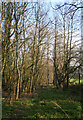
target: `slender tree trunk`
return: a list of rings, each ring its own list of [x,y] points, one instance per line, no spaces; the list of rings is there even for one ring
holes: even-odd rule
[[[47,42],[47,80],[49,86],[49,38],[46,39],[48,39]]]
[[[57,89],[58,88],[57,77],[57,62],[56,64],[57,56],[57,51],[56,47],[57,43],[56,44],[57,39],[57,35],[56,31],[57,33],[56,26],[56,17],[55,19],[55,37],[54,50],[54,73],[53,84],[56,85]]]
[[[66,57],[67,64],[66,62],[67,66],[67,70],[66,68],[67,74],[67,89],[69,85],[69,60],[68,62],[69,55],[68,51],[69,39],[69,32],[70,22],[68,25],[68,34],[67,47],[67,51],[66,49],[67,55],[67,59]]]
[[[14,3],[15,7],[15,33],[16,47],[16,70],[17,82],[17,86],[16,97],[16,101],[18,99],[19,95],[19,89],[20,77],[20,73],[18,63],[18,43],[19,45],[18,40],[18,24],[17,26],[18,22],[18,18],[16,14],[16,3]]]
[[[65,66],[66,68],[65,64],[66,60],[65,62],[65,14],[63,20],[64,27],[63,25],[64,29],[64,72],[63,85],[63,90],[65,87],[65,72],[66,74]]]
[[[17,84],[17,89],[16,100],[18,100],[19,96],[19,92],[20,88],[19,90],[20,86],[20,71],[18,71],[18,76],[19,74]]]
[[[25,20],[24,16],[25,6],[26,3],[24,3],[23,16],[23,33],[24,43],[24,47],[23,60],[23,80],[22,87],[22,91],[25,91],[25,84],[24,86],[25,80]]]
[[[78,69],[78,73],[79,79],[79,85],[80,83],[80,69]]]
[[[30,78],[30,96],[32,93],[32,87],[33,75],[31,73]],[[33,68],[31,69],[33,70]],[[32,72],[33,72],[34,71],[32,71]]]

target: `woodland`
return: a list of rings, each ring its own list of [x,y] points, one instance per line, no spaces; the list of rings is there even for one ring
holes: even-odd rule
[[[83,85],[83,72],[82,74],[83,68],[83,34],[82,36],[83,29],[82,24],[83,26],[83,2],[80,0],[68,2],[46,2],[42,0],[40,1],[37,0],[37,2],[0,2],[0,34],[1,38],[0,43],[0,69],[1,73],[0,78],[1,78],[0,85],[2,85],[2,120],[4,120],[10,118],[18,119],[16,118],[31,119],[39,119],[43,118],[47,120],[51,118],[54,119],[60,118],[61,119],[65,118],[66,119],[76,119],[80,120],[83,116],[83,99],[82,95]],[[1,88],[0,91],[1,93]]]

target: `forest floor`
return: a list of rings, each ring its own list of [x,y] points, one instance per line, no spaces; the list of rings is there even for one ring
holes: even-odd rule
[[[67,90],[63,91],[62,88],[60,88],[58,89],[52,86],[43,86],[40,88],[36,90],[36,95],[33,97],[31,97],[27,94],[22,96],[19,100],[15,101],[13,101],[11,105],[9,103],[5,97],[2,102],[2,117],[5,118],[24,118],[22,119],[27,118],[31,119],[34,118],[38,119],[43,118],[47,119],[52,118],[68,118],[74,119],[76,120],[81,118],[82,114],[82,110],[81,95],[81,87],[83,88],[83,84],[80,88],[80,85],[71,85]]]

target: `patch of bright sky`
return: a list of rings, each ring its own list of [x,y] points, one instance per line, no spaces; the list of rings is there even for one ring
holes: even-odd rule
[[[60,3],[68,2],[77,1],[75,0],[26,0],[30,2],[32,1],[33,2],[41,1],[40,2],[44,1],[45,2],[56,2],[57,3],[62,2]]]
[[[73,0],[45,0],[45,2],[58,2],[56,3],[61,2],[71,2]]]

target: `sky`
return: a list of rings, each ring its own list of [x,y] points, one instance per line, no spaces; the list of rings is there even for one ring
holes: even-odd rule
[[[73,0],[44,0],[47,2],[64,2],[67,1],[65,2],[71,1]]]
[[[59,3],[59,2],[68,2],[69,1],[71,2],[71,1],[77,1],[77,0],[15,0],[16,2],[22,2],[23,1],[23,2],[31,2],[32,1],[32,2],[37,2],[37,1],[44,1],[44,2],[56,2],[56,3]],[[6,1],[10,2],[10,1],[13,2],[14,0],[2,0],[3,1],[5,2]],[[1,1],[1,0],[0,0]]]
[[[78,0],[39,0],[38,1],[50,2],[58,2],[56,3],[61,2],[67,2],[76,1]],[[31,0],[33,1],[34,2],[38,0],[33,0]],[[28,0],[28,1],[32,1],[30,0]]]

